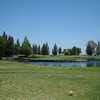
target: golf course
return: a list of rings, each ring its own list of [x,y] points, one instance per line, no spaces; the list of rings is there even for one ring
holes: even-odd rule
[[[64,68],[60,67],[56,68],[46,66],[42,66],[31,64],[22,63],[16,62],[0,60],[0,100],[100,100],[100,70],[99,66],[97,67],[78,68]],[[72,91],[72,93],[70,96],[70,91]]]
[[[100,0],[0,0],[0,100],[100,100]]]

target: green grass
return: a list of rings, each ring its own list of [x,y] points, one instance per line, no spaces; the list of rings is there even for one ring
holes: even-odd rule
[[[25,64],[14,62],[0,61],[0,100],[100,100],[100,68],[93,67],[89,68],[51,68],[42,66],[38,66],[30,64]],[[70,96],[68,95],[70,90],[73,90],[74,92],[74,96]]]
[[[53,60],[58,61],[56,60],[65,61],[80,61],[93,60],[100,60],[100,56],[67,56],[61,55],[55,56],[41,55],[34,55],[29,59],[36,60]]]

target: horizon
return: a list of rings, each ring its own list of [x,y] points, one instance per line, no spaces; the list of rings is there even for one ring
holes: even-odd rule
[[[63,48],[71,48],[72,46],[76,46],[82,48],[83,51],[88,40],[92,40],[96,41],[96,42],[100,40],[100,33],[99,35],[100,29],[100,12],[99,14],[100,8],[100,1],[98,0],[73,0],[27,0],[0,0],[0,35],[5,31],[6,33],[12,35],[16,41],[17,37],[22,42],[23,39],[26,35],[31,43],[31,44],[35,43],[40,44],[47,42],[50,46],[51,48],[52,46],[52,44],[56,43],[57,45],[62,47]]]

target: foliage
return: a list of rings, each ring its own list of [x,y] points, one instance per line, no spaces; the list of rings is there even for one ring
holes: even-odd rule
[[[40,55],[41,53],[41,49],[40,45],[38,45],[37,50],[37,54]]]
[[[100,55],[100,43],[99,41],[96,49],[96,55]]]
[[[33,44],[32,51],[33,49],[33,54],[37,54],[37,48],[38,50],[37,44]]]
[[[49,55],[49,47],[47,43],[44,43],[42,46],[41,50],[41,54],[44,55]]]
[[[92,41],[88,41],[86,48],[86,54],[89,55],[95,55],[96,54],[96,50],[97,44],[95,42],[91,40]]]
[[[62,54],[62,48],[60,46],[58,50],[59,55]]]
[[[79,48],[74,46],[70,49],[64,49],[63,53],[64,51],[64,55],[80,55],[81,51],[81,48]]]
[[[59,54],[58,53],[58,48],[56,44],[55,44],[52,50],[52,54],[55,55]]]
[[[51,50],[52,55],[59,55],[57,54],[62,55],[60,54],[69,55],[80,55],[81,51],[81,48],[77,48],[79,47],[73,46],[72,48],[64,49],[63,51],[61,47],[58,48],[56,44],[54,44],[53,49],[52,47],[49,51],[49,47],[48,43],[43,43],[43,45],[42,46],[37,44],[33,44],[32,48],[31,45],[27,38],[28,37],[25,37],[23,42],[21,46],[20,42],[18,38],[16,42],[14,42],[14,38],[12,36],[8,36],[4,31],[3,33],[0,37],[0,56],[6,57],[10,57],[10,56],[22,54],[26,56],[29,56],[30,54],[37,55],[49,55]],[[98,55],[96,56],[100,55],[100,42],[98,42],[98,44],[92,40],[90,41],[88,41],[86,47],[86,54],[89,55]]]
[[[9,57],[10,56],[14,55],[14,40],[12,36],[9,36],[6,43],[6,50],[5,55]]]
[[[14,52],[16,55],[20,54],[20,43],[18,38],[17,41],[15,44],[15,48]]]
[[[32,54],[32,49],[30,44],[27,38],[28,37],[25,37],[21,47],[21,54],[25,55],[26,56],[30,56],[28,55]]]
[[[4,57],[5,49],[5,42],[4,37],[3,39],[0,35],[0,59],[3,55]]]
[[[81,53],[81,49],[74,46],[72,49],[71,54],[72,55],[79,55]]]
[[[87,55],[92,55],[93,53],[92,49],[89,43],[86,48],[86,51]]]
[[[7,47],[8,37],[6,33],[4,31],[1,37],[3,40],[4,42],[5,43],[0,45],[4,46],[3,55],[4,56],[8,56],[6,55],[8,48]]]

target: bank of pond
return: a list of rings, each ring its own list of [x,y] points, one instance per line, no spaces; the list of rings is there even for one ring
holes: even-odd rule
[[[46,66],[51,67],[84,67],[82,68],[87,67],[91,67],[95,66],[96,67],[100,67],[100,56],[40,56],[26,57],[23,56],[19,57],[15,57],[11,58],[13,57],[7,58],[4,59],[9,60],[14,61],[12,60],[16,61],[15,60],[19,62],[26,63],[26,64],[29,63],[36,65]]]
[[[45,66],[52,67],[93,67],[91,66],[99,67],[100,65],[100,56],[35,56],[31,58],[25,58],[24,61],[27,62],[31,63],[32,64]]]

